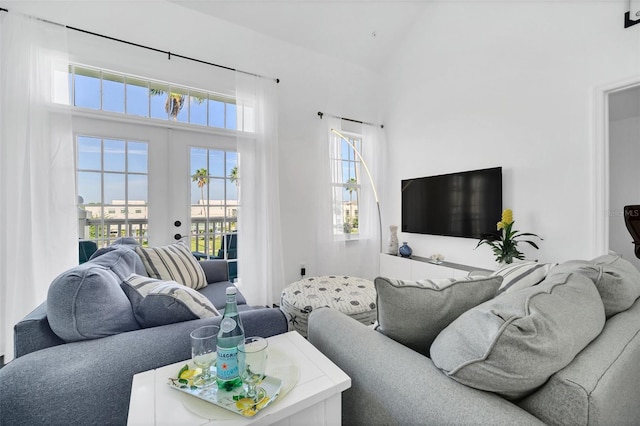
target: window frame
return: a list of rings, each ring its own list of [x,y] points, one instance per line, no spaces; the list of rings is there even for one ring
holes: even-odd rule
[[[332,230],[334,240],[357,240],[363,238],[360,212],[363,205],[362,194],[363,194],[362,181],[363,166],[361,157],[339,136],[330,131],[330,141],[329,158],[331,174],[331,182]],[[340,133],[347,138],[361,154],[364,142],[364,135],[354,132],[341,130]],[[350,191],[349,200],[345,200],[345,194]],[[346,180],[344,175],[345,165],[348,171]],[[346,225],[346,221],[350,221],[350,233],[349,229]],[[346,148],[346,159],[342,149]],[[352,197],[355,191],[355,203]]]

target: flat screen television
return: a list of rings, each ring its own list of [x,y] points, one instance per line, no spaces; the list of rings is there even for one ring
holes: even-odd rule
[[[502,167],[491,168],[402,180],[401,184],[402,216],[401,232],[471,238],[481,238],[483,234],[497,233],[496,224],[501,219],[502,209]]]

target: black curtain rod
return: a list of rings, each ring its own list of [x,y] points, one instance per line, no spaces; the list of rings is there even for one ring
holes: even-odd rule
[[[332,117],[347,121],[356,123],[361,124],[376,126],[379,126],[380,128],[384,128],[384,125],[380,124],[371,123],[357,120],[338,116],[330,114],[326,114]],[[325,113],[319,111],[317,114],[320,118],[321,120],[325,114]]]
[[[79,32],[121,43],[141,48],[160,53],[166,54],[170,61],[172,56],[183,59],[203,64],[249,75],[261,78],[269,79],[273,79],[276,83],[280,82],[279,78],[268,77],[261,75],[210,62],[178,54],[148,46],[124,40],[78,28],[49,21],[45,21],[58,25],[63,26],[68,29]],[[4,8],[0,8],[0,12],[10,12]]]

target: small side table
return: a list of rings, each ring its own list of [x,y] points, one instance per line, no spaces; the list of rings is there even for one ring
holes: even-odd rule
[[[128,420],[128,425],[223,425],[227,426],[246,425],[270,425],[274,424],[289,425],[341,425],[341,393],[351,387],[351,379],[340,369],[310,343],[296,332],[289,332],[268,338],[270,349],[286,354],[287,358],[296,365],[299,375],[295,384],[285,395],[275,401],[254,417],[246,418],[173,389],[167,384],[168,378],[173,376],[187,360],[156,369],[137,374],[133,378]],[[268,363],[267,374],[273,374]]]
[[[290,283],[282,292],[280,308],[285,314],[289,322],[289,330],[294,330],[307,337],[308,316],[315,309],[323,307],[334,308],[366,325],[373,324],[376,320],[377,312],[375,287],[372,281],[356,277],[332,275],[328,276],[311,277]]]

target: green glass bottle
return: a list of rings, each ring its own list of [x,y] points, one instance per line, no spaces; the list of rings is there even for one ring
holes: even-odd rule
[[[216,367],[218,388],[226,391],[230,391],[242,385],[242,381],[239,376],[238,355],[238,347],[244,346],[244,331],[241,319],[238,312],[236,297],[237,290],[235,286],[226,288],[226,304],[217,339],[217,358]]]

